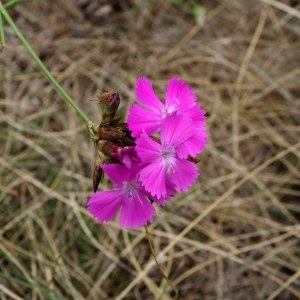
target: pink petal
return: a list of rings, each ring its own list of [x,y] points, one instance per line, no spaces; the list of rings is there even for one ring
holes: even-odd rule
[[[170,176],[167,176],[166,181],[166,189],[167,195],[165,196],[165,200],[168,201],[170,201],[175,194],[176,193],[175,189],[174,184],[172,181]]]
[[[185,108],[187,107],[182,106],[180,110],[180,112],[184,114],[187,117],[191,118],[193,121],[194,122],[201,122],[204,124],[205,124],[206,118],[205,113],[206,115],[206,111],[200,108],[200,104],[198,103],[197,102],[194,106],[188,109]]]
[[[140,161],[138,157],[136,152],[135,147],[131,146],[127,146],[120,149],[122,150],[118,152],[113,154],[113,157],[121,162],[126,168],[131,169],[132,169],[134,165],[140,163]]]
[[[193,163],[187,160],[178,159],[175,167],[174,172],[171,176],[172,176],[172,180],[175,185],[175,189],[179,192],[182,191],[186,192],[188,189],[195,181],[199,175],[196,164]]]
[[[142,133],[138,139],[136,141],[136,150],[138,154],[138,155],[143,163],[151,163],[156,160],[160,158],[161,145],[156,142],[145,133]]]
[[[115,185],[119,185],[122,184],[123,181],[130,181],[137,176],[133,169],[129,169],[125,166],[118,164],[101,164],[101,166],[104,171],[109,178]]]
[[[195,105],[197,98],[196,94],[194,93],[188,84],[181,80],[175,77],[168,82],[168,84],[166,94],[166,107],[172,107],[176,106],[179,107],[183,107],[186,109],[188,109]]]
[[[146,191],[145,190],[145,194],[152,202],[153,200],[156,204],[160,205],[164,205],[165,203],[165,197],[161,197],[159,198],[155,196],[151,195],[151,193]]]
[[[165,118],[161,126],[161,141],[163,145],[167,144],[168,145],[176,146],[179,145],[184,142],[191,137],[194,131],[194,127],[191,120],[190,120],[186,118],[181,115],[177,115],[173,114]]]
[[[161,162],[158,161],[157,163],[152,163],[147,166],[140,171],[140,179],[142,183],[145,188],[145,190],[151,193],[151,195],[155,196],[159,198],[167,196],[166,175],[167,169],[166,165]]]
[[[171,180],[169,176],[166,176],[166,195],[162,197],[157,197],[150,194],[152,193],[145,191],[146,196],[148,197],[157,204],[160,205],[165,205],[166,200],[167,201],[170,201],[172,196],[174,196],[176,192],[174,188],[174,185]]]
[[[122,199],[122,195],[120,191],[112,190],[110,191],[98,192],[92,195],[90,199],[87,204],[89,212],[101,223],[104,222],[109,221],[114,217],[121,206],[123,201]]]
[[[147,107],[154,111],[158,112],[162,111],[163,107],[163,105],[161,101],[156,95],[153,89],[151,82],[145,77],[140,77],[137,81],[135,92],[138,100]]]
[[[127,121],[133,137],[136,137],[144,130],[150,135],[157,131],[159,128],[161,121],[161,113],[159,113],[152,111],[147,110],[143,108],[136,104],[135,104],[130,108],[127,120]]]
[[[155,209],[146,197],[142,194],[136,196],[131,198],[126,198],[123,205],[121,209],[120,218],[120,223],[122,227],[133,229],[131,228],[138,228],[147,224],[147,222],[153,223],[153,216],[156,212]]]
[[[178,147],[177,150],[177,154],[179,158],[185,159],[189,156],[194,157],[202,152],[205,148],[207,144],[207,135],[206,131],[201,130],[203,129],[196,128],[195,131],[194,135],[192,136]]]

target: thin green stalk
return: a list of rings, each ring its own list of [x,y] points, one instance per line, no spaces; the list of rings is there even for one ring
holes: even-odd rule
[[[26,49],[30,55],[50,82],[61,95],[66,102],[70,105],[72,106],[82,119],[87,125],[91,123],[89,119],[83,112],[75,103],[72,98],[71,98],[57,81],[54,77],[48,70],[40,59],[24,37],[8,14],[2,3],[0,1],[0,14],[2,14],[4,18],[7,22],[14,32]]]
[[[159,263],[156,257],[154,249],[152,242],[151,236],[149,232],[148,227],[147,225],[144,226],[146,237],[147,238],[151,253],[158,268],[163,277],[166,281],[167,283],[172,289],[174,293],[172,299],[177,299],[178,295],[178,290],[168,278],[167,276],[162,269],[162,268]]]
[[[1,12],[0,13],[0,50],[3,50],[5,47],[5,41],[4,26],[3,18]]]
[[[3,4],[3,6],[7,9],[11,8],[21,3],[22,0],[13,0],[9,1]]]

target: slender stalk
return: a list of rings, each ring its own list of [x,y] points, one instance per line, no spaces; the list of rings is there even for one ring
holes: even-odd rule
[[[7,9],[11,8],[21,3],[22,0],[13,0],[9,1],[3,4],[3,6]]]
[[[152,256],[153,257],[156,264],[163,277],[167,282],[168,284],[172,289],[175,293],[174,297],[171,298],[176,299],[177,299],[178,295],[178,290],[168,278],[162,269],[158,261],[157,260],[154,250],[154,248],[152,242],[151,236],[148,229],[147,225],[144,226],[145,230],[146,238],[147,238],[150,249]]]
[[[77,106],[73,100],[62,87],[57,81],[52,74],[51,74],[32,48],[17,27],[14,22],[10,17],[0,0],[0,14],[3,14],[2,15],[14,32],[26,49],[30,55],[50,82],[60,94],[63,98],[69,105],[75,109],[75,110],[86,124],[88,125],[90,122],[89,118],[85,115],[81,109]]]
[[[0,13],[0,51],[4,49],[5,47],[5,41],[4,26],[4,22],[1,12]]]

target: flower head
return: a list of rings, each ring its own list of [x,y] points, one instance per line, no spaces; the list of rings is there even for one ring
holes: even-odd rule
[[[131,107],[128,119],[129,128],[132,132],[133,137],[137,137],[143,130],[150,135],[158,131],[163,120],[163,119],[172,114],[183,114],[192,118],[205,114],[205,111],[199,109],[199,104],[196,103],[197,97],[187,83],[175,77],[171,79],[168,83],[166,91],[165,103],[162,102],[156,95],[149,80],[145,77],[141,77],[137,81],[135,92],[137,98],[143,107],[136,104]]]
[[[202,152],[207,142],[207,137],[205,112],[197,101],[197,97],[187,83],[175,77],[169,81],[166,89],[165,102],[161,101],[156,95],[149,80],[143,76],[137,80],[135,92],[140,103],[132,105],[128,117],[128,128],[126,123],[121,123],[121,138],[127,137],[126,142],[120,142],[118,138],[113,142],[106,140],[104,133],[108,130],[118,130],[118,124],[104,124],[104,132],[98,129],[97,150],[104,154],[108,153],[113,162],[117,160],[118,164],[103,164],[99,165],[114,184],[113,190],[97,192],[88,201],[88,209],[91,213],[100,223],[112,220],[116,214],[120,211],[120,223],[122,227],[135,228],[143,226],[153,221],[155,210],[152,204],[164,205],[166,200],[170,200],[177,192],[186,192],[195,181],[199,175],[198,169],[192,158]]]
[[[175,77],[171,79],[168,83],[166,91],[165,103],[162,102],[156,95],[149,80],[144,77],[142,77],[137,80],[136,89],[135,88],[137,98],[142,105],[134,104],[131,108],[128,117],[128,124],[133,136],[138,138],[141,133],[144,132],[151,135],[160,131],[163,122],[168,116],[175,115],[179,115],[190,120],[191,124],[195,129],[193,134],[189,139],[185,141],[185,145],[181,149],[181,155],[187,157],[187,153],[193,157],[202,152],[205,147],[207,142],[206,119],[205,115],[206,111],[201,109],[199,103],[196,102],[197,97],[187,83]]]
[[[186,159],[189,154],[189,150],[184,145],[194,133],[195,129],[192,125],[191,120],[179,115],[170,115],[163,121],[161,126],[160,143],[156,142],[144,132],[139,137],[136,141],[136,149],[140,158],[144,163],[144,167],[139,171],[140,179],[146,190],[150,192],[152,196],[161,197],[165,197],[172,193],[172,188],[177,191],[186,191],[188,187],[192,185],[195,180],[198,176],[198,173],[196,165]]]
[[[137,179],[138,165],[134,166],[130,169],[125,166],[117,164],[112,164],[108,165],[101,165],[102,168],[114,184],[114,189],[108,191],[96,192],[90,199],[87,205],[90,212],[100,223],[112,220],[119,210],[120,212],[120,223],[122,227],[129,228],[136,228],[147,224],[147,222],[152,222],[155,209],[148,199],[149,193],[145,191],[141,184]],[[154,200],[158,200],[155,197]]]

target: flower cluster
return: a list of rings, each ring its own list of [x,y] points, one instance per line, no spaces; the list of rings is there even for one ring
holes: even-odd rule
[[[196,156],[202,152],[206,145],[207,141],[206,121],[205,112],[197,101],[197,97],[188,84],[177,78],[173,78],[168,82],[164,103],[157,97],[148,78],[142,77],[137,80],[135,93],[140,104],[135,104],[130,108],[127,123],[132,136],[135,140],[135,146],[125,147],[114,156],[120,163],[100,165],[114,185],[114,189],[109,191],[96,192],[88,202],[88,209],[99,222],[110,221],[120,209],[120,223],[122,227],[131,228],[137,228],[152,222],[155,211],[153,204],[164,205],[178,192],[186,192],[198,178],[199,174],[195,161]]]

